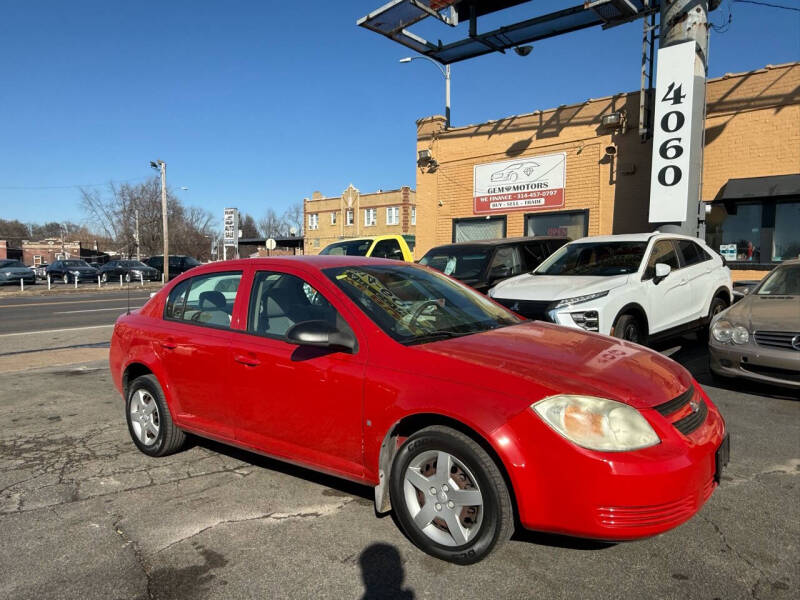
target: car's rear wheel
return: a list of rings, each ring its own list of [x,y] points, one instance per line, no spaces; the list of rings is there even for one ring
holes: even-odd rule
[[[129,271],[128,273],[126,273],[124,278],[126,283],[130,283],[131,279],[131,275]]]
[[[472,564],[485,558],[494,548],[508,539],[513,531],[513,507],[503,476],[495,462],[479,444],[464,434],[445,426],[430,426],[410,436],[399,450],[393,463],[390,484],[391,502],[398,521],[408,537],[420,548],[434,557],[460,564]]]
[[[140,451],[151,456],[164,456],[178,451],[183,445],[185,441],[185,434],[174,425],[160,385],[154,375],[144,375],[135,379],[129,386],[126,404],[126,417],[130,435]]]
[[[62,278],[63,283],[66,285],[69,283],[69,278],[68,274],[64,274]]]
[[[101,282],[103,283],[107,283],[108,279],[108,274],[105,272],[101,274]]]
[[[646,333],[639,319],[635,316],[631,314],[624,314],[619,316],[613,328],[612,336],[631,342],[644,345],[646,344]]]

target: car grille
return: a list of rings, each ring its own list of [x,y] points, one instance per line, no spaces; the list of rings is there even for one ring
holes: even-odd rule
[[[688,435],[700,427],[706,420],[708,413],[708,408],[705,402],[696,391],[694,387],[690,387],[684,392],[675,398],[653,408],[671,421],[674,427],[684,435]],[[693,399],[697,405],[697,410],[689,406]],[[670,417],[677,417],[674,420]]]
[[[603,526],[610,528],[624,528],[647,527],[672,524],[676,525],[690,518],[698,508],[703,505],[710,496],[714,488],[714,479],[709,479],[702,489],[700,497],[691,494],[672,502],[647,506],[596,507],[596,517]]]
[[[749,363],[740,363],[740,367],[745,371],[749,371],[758,374],[779,379],[796,382],[800,382],[800,370],[794,370],[756,365]]]
[[[548,315],[548,311],[553,302],[549,301],[536,301],[495,298],[496,301],[509,309],[522,316],[534,320],[551,321]]]
[[[794,348],[792,344],[793,339],[800,336],[800,332],[789,332],[767,331],[756,331],[754,335],[756,343],[761,346],[793,350],[800,350],[800,348]]]

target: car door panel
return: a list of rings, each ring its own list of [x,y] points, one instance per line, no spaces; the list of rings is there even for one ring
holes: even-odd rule
[[[681,269],[676,249],[670,240],[659,240],[654,245],[650,255],[643,285],[649,307],[648,313],[650,318],[649,329],[651,333],[657,333],[680,325],[690,320],[690,316],[694,303],[692,290],[686,273]],[[662,262],[671,266],[673,270],[663,279],[657,282],[653,274],[653,267],[658,262]]]

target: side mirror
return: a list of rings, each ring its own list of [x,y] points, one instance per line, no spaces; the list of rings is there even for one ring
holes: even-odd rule
[[[297,345],[322,347],[346,350],[352,352],[356,347],[356,339],[350,331],[341,331],[324,321],[313,320],[297,323],[288,329],[286,336],[289,342]]]
[[[655,274],[654,283],[658,283],[669,275],[671,271],[671,266],[667,264],[663,263],[657,263],[655,266]]]

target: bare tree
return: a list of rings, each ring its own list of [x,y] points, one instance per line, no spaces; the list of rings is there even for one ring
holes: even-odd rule
[[[278,216],[273,208],[268,208],[263,218],[259,222],[259,226],[262,234],[266,238],[273,238],[285,235],[288,228],[282,218]]]
[[[284,212],[281,219],[285,225],[286,233],[288,236],[290,228],[294,228],[296,235],[302,235],[304,216],[303,206],[302,202],[297,202],[290,205]]]

